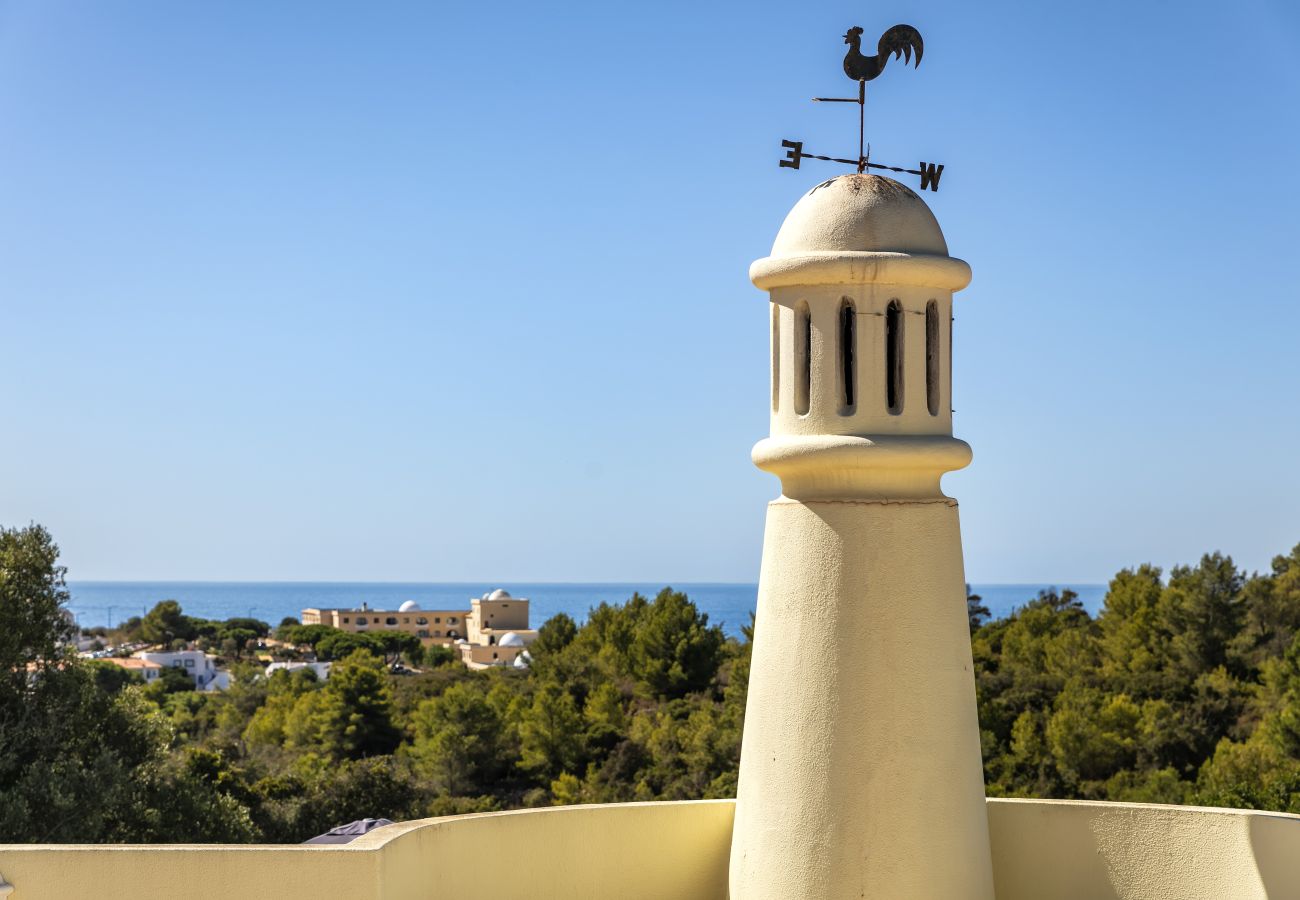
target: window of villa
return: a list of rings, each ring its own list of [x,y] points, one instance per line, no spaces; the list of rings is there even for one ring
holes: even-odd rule
[[[184,666],[188,668],[194,668],[194,660],[190,659],[184,659]]]
[[[342,617],[342,622],[346,624],[350,622],[348,617]]]
[[[903,407],[903,321],[901,304],[896,299],[888,304],[885,317],[886,397],[889,414],[901,414]]]
[[[451,624],[456,624],[457,620],[456,617],[448,617],[448,623]]]
[[[397,625],[399,620],[395,617],[387,617],[385,621],[386,625]]]
[[[427,617],[416,617],[416,625],[428,625],[429,622]]]
[[[937,416],[939,411],[939,322],[938,305],[935,300],[929,300],[926,309],[926,377],[928,410],[931,416]]]
[[[840,345],[840,363],[842,386],[842,404],[841,413],[845,415],[854,413],[856,380],[855,361],[856,327],[856,314],[853,302],[846,298],[842,302],[840,313],[839,341]]]
[[[357,626],[364,626],[368,624],[368,619],[365,617],[357,617],[356,622]]]

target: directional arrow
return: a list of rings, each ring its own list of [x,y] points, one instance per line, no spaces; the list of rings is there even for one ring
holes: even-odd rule
[[[920,177],[922,191],[927,189],[937,192],[944,165],[921,161],[918,169],[909,169],[870,162],[868,157],[864,155],[856,159],[838,158],[808,153],[803,150],[803,142],[782,139],[782,147],[786,149],[785,158],[779,160],[779,167],[799,169],[801,160],[806,158],[839,163],[854,166],[861,172],[868,168],[916,175]]]

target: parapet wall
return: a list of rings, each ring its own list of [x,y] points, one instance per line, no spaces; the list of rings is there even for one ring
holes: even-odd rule
[[[0,875],[14,888],[7,900],[128,900],[182,896],[190,900],[322,900],[423,900],[491,896],[526,896],[540,900],[652,900],[725,900],[734,804],[731,800],[562,807],[422,820],[382,828],[345,846],[85,845],[0,845]],[[988,800],[987,807],[997,899],[1002,900],[1251,900],[1300,896],[1300,817],[1262,812],[1149,805],[1027,800]]]

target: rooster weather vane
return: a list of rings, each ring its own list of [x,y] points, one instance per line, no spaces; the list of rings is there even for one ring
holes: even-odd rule
[[[802,141],[782,140],[782,147],[787,150],[785,158],[778,162],[781,167],[799,169],[801,160],[805,158],[834,162],[855,166],[860,175],[868,169],[878,169],[921,176],[921,190],[937,191],[943,168],[942,164],[921,162],[919,169],[907,169],[870,162],[870,146],[865,143],[865,117],[866,83],[876,78],[883,72],[890,57],[903,59],[905,65],[911,62],[913,52],[915,56],[914,68],[920,64],[923,53],[923,42],[920,33],[911,25],[899,24],[885,31],[878,43],[876,56],[864,56],[861,51],[862,28],[855,26],[844,35],[844,43],[850,46],[842,64],[846,76],[858,83],[858,96],[854,98],[815,97],[813,102],[832,102],[855,103],[859,105],[859,151],[856,160],[818,155],[804,152]]]

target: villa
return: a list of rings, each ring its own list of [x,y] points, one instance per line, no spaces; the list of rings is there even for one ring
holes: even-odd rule
[[[227,670],[217,668],[215,657],[200,650],[181,650],[177,651],[147,651],[138,653],[129,658],[101,657],[99,661],[113,664],[140,675],[147,685],[157,680],[165,668],[181,669],[194,683],[195,689],[209,691],[224,690],[229,687],[230,675]]]
[[[300,619],[304,625],[321,624],[350,633],[366,633],[380,631],[400,631],[416,635],[425,646],[439,645],[453,647],[464,664],[473,670],[512,665],[523,669],[527,664],[526,648],[537,637],[537,632],[529,627],[529,599],[512,597],[505,589],[498,589],[470,599],[468,610],[425,610],[415,601],[407,600],[396,610],[376,610],[363,603],[355,608],[304,608]]]

